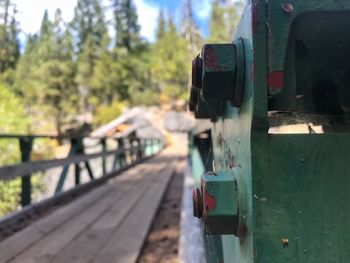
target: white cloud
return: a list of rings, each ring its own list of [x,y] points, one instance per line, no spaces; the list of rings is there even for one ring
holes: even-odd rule
[[[134,1],[136,6],[139,20],[139,23],[141,27],[141,35],[150,41],[154,41],[155,39],[157,24],[157,19],[159,11],[159,7],[152,5],[148,4],[145,0],[136,0]]]
[[[45,9],[47,9],[51,18],[53,18],[55,10],[59,7],[62,11],[62,16],[65,21],[69,21],[73,18],[74,12],[74,8],[76,4],[77,0],[14,0],[13,2],[17,5],[18,13],[19,11],[17,18],[20,23],[21,28],[23,32],[28,33],[35,33],[39,31],[40,25]]]
[[[200,1],[196,0],[192,2],[193,4],[193,10],[195,10],[196,16],[200,19],[204,20],[208,18],[209,18],[210,13],[211,9],[211,1],[209,0],[202,0]]]
[[[17,5],[18,13],[17,18],[20,24],[21,30],[26,34],[30,33],[33,34],[39,31],[41,22],[45,9],[48,10],[50,18],[53,18],[55,10],[59,7],[62,11],[64,21],[71,21],[74,15],[74,7],[76,6],[77,0],[14,0],[13,2]],[[141,26],[141,35],[150,41],[154,41],[157,24],[157,18],[159,10],[159,7],[149,4],[144,0],[135,0],[135,4],[137,9],[139,19],[139,23]],[[110,20],[111,14],[106,14]],[[19,38],[24,39],[25,38],[23,34]]]

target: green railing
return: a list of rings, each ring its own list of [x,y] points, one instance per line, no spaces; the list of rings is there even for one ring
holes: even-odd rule
[[[55,190],[53,194],[53,201],[56,197],[62,197],[63,187],[67,177],[70,165],[74,165],[75,187],[69,191],[70,194],[74,193],[76,187],[79,190],[92,187],[143,160],[154,155],[161,150],[163,146],[161,140],[157,139],[116,138],[104,137],[100,138],[92,137],[77,137],[34,135],[4,135],[0,135],[0,140],[18,140],[21,156],[21,162],[17,164],[13,164],[0,167],[0,180],[12,180],[16,178],[21,178],[21,208],[31,205],[32,201],[32,187],[31,178],[35,173],[42,172],[53,168],[62,167]],[[30,159],[33,149],[34,141],[40,139],[59,140],[70,144],[70,150],[65,158],[45,160],[37,160],[33,161]],[[87,153],[88,148],[84,143],[85,140],[96,141],[94,147],[100,147],[100,152],[91,153]],[[97,177],[95,174],[96,166],[92,167],[91,160],[99,158],[103,160],[100,163],[102,172],[102,176]],[[81,171],[84,166],[90,179],[90,183],[85,183],[86,187],[81,187]],[[113,162],[107,170],[107,157],[113,157]],[[108,141],[114,141],[115,148],[110,151]]]

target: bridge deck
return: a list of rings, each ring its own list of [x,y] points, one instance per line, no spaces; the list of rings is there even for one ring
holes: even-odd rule
[[[166,150],[159,155],[125,172],[121,175],[111,180],[106,184],[95,189],[67,205],[60,208],[0,243],[0,262],[24,262],[29,263],[60,262],[135,262],[143,243],[167,185],[175,169],[180,169],[179,162],[181,155],[174,155],[172,150]]]

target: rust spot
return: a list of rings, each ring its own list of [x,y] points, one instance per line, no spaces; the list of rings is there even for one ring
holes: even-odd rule
[[[281,4],[282,9],[286,12],[288,13],[292,13],[294,10],[294,6],[292,4],[288,3],[285,3]]]
[[[215,198],[211,196],[207,193],[205,183],[206,183],[204,179],[202,177],[201,182],[201,192],[203,196],[202,195],[203,201],[203,205],[204,209],[203,214],[206,215],[207,215],[207,212],[214,209],[216,205]],[[215,175],[214,172],[213,175]]]
[[[205,48],[205,53],[204,51],[205,57],[204,56],[205,65],[208,67],[212,68],[216,68],[217,66],[217,60],[216,55],[212,47],[208,45]]]
[[[234,164],[234,158],[231,158],[230,163],[230,169],[233,169],[235,165]]]
[[[216,205],[215,198],[209,195],[205,189],[204,187],[205,192],[204,190],[204,195],[203,202],[204,200],[205,213],[207,213],[209,211],[214,209]]]
[[[224,68],[218,65],[217,61],[217,57],[215,51],[212,46],[208,45],[205,46],[204,55],[204,59],[205,67],[212,70],[219,71],[223,71],[224,69]]]
[[[257,15],[258,17],[258,10],[255,4],[252,9],[252,31],[253,37],[254,37],[256,33],[257,19],[258,21]]]
[[[285,238],[282,238],[282,243],[284,247],[285,247],[289,245],[289,239]]]
[[[283,88],[284,80],[284,72],[282,71],[275,71],[271,73],[270,73],[267,80],[268,84],[269,87],[278,90]]]

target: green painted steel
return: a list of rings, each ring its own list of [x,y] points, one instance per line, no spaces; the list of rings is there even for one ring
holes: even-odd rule
[[[102,173],[104,176],[107,172],[106,171],[106,157],[104,157],[106,156],[102,157]],[[102,152],[106,152],[107,150],[107,148],[106,139],[102,139],[101,142],[102,148]]]
[[[31,202],[31,174],[29,174],[21,178],[21,206],[24,207],[30,204]],[[24,137],[19,140],[20,145],[21,157],[21,161],[24,162],[30,161],[30,157],[33,145],[33,138]]]
[[[308,262],[348,262],[350,257],[349,243],[350,239],[350,212],[348,205],[350,198],[350,179],[348,175],[350,156],[347,151],[350,147],[350,79],[350,35],[346,33],[350,24],[350,2],[346,0],[315,0],[263,1],[249,1],[237,30],[233,43],[236,47],[236,72],[236,87],[243,84],[241,104],[219,97],[223,105],[216,114],[211,131],[213,158],[213,174],[209,177],[207,172],[203,177],[201,196],[204,209],[209,198],[210,211],[203,218],[203,226],[213,229],[214,235],[207,235],[206,243],[208,262],[232,262],[236,263],[269,262]],[[307,132],[290,130],[285,134],[272,133],[273,127],[300,125],[307,127]],[[211,92],[223,89],[226,83],[219,78],[207,87],[203,77],[203,87],[211,88]],[[243,219],[246,231],[232,233],[232,227],[238,221],[235,215]],[[322,132],[316,132],[314,126],[321,127]],[[207,102],[201,92],[200,98]],[[238,171],[240,180],[234,176]]]
[[[61,192],[62,192],[65,181],[68,173],[69,167],[69,165],[65,165],[67,166],[64,166],[59,177],[59,179],[55,189],[55,195]],[[71,156],[77,153],[77,144],[75,143],[71,143],[71,148],[68,154],[68,156]],[[79,178],[75,178],[75,182],[77,182],[77,179]],[[79,179],[80,182],[80,177]],[[80,176],[80,172],[79,175]]]

